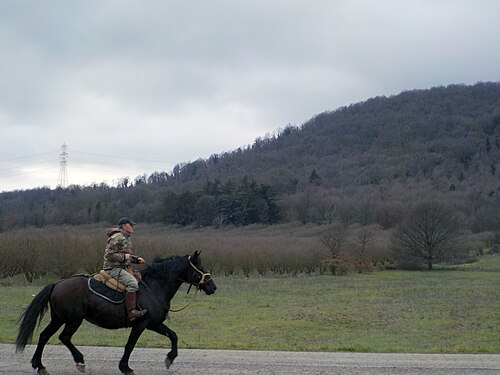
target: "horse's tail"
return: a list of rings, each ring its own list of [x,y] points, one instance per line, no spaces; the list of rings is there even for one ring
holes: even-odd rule
[[[43,290],[38,293],[28,307],[24,310],[19,319],[20,324],[16,341],[16,352],[23,351],[27,344],[31,342],[34,331],[38,320],[40,323],[49,306],[49,300],[55,284],[51,284],[46,286]]]

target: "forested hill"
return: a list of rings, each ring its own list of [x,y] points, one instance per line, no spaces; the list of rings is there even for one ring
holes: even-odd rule
[[[491,175],[496,166],[500,139],[500,83],[486,83],[472,86],[456,85],[425,90],[408,91],[392,97],[377,97],[367,101],[317,115],[300,127],[289,126],[273,136],[257,139],[251,147],[187,164],[175,170],[174,177],[182,183],[199,180],[204,177],[237,180],[246,175],[270,184],[284,193],[291,193],[308,185],[312,177],[317,183],[329,188],[357,189],[360,185],[401,183],[413,179],[454,184],[484,184],[483,175]]]
[[[112,219],[124,211],[143,221],[206,225],[214,223],[243,225],[255,222],[271,222],[295,220],[321,222],[333,209],[345,222],[378,223],[387,229],[397,223],[412,205],[421,200],[438,199],[447,203],[463,214],[469,228],[477,231],[498,229],[500,222],[500,126],[500,83],[480,83],[472,86],[458,85],[406,92],[390,97],[378,97],[317,115],[301,126],[288,126],[273,135],[257,139],[253,145],[192,162],[177,165],[171,173],[158,172],[148,176],[139,176],[132,183],[126,182],[119,187],[95,186],[53,190],[43,189],[0,194],[0,229],[29,224],[41,225],[65,222],[73,224]],[[241,221],[235,221],[235,215],[242,217],[249,214]]]

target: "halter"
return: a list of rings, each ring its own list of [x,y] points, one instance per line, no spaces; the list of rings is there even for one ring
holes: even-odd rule
[[[188,282],[192,287],[194,285],[197,286],[199,290],[204,284],[210,280],[211,274],[207,272],[204,272],[199,269],[193,264],[191,260],[191,256],[189,256],[188,259],[190,265],[196,273],[197,272],[200,276],[200,280],[196,283]]]
[[[197,272],[200,276],[200,280],[196,283],[189,282],[185,280],[179,279],[181,281],[190,284],[187,294],[190,290],[193,285],[197,286],[195,293],[189,303],[183,307],[178,309],[170,309],[170,312],[178,312],[182,311],[191,305],[195,298],[197,294],[198,290],[200,290],[204,284],[210,280],[211,276],[211,274],[207,272],[203,272],[194,265],[191,260],[191,256],[189,256],[188,259],[190,265],[196,273]]]

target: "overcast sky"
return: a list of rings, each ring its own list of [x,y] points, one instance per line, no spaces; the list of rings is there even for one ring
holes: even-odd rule
[[[156,171],[171,171],[175,164],[208,157],[212,154],[234,150],[289,124],[300,125],[316,114],[380,95],[394,95],[406,90],[453,84],[500,80],[500,1],[490,0],[459,1],[309,0],[236,0],[144,1],[74,0],[70,1],[2,0],[0,6],[0,191],[47,186],[55,189],[60,169],[59,155],[63,142],[68,145],[67,174],[69,184],[86,185],[103,182],[113,185],[125,175],[131,178]]]

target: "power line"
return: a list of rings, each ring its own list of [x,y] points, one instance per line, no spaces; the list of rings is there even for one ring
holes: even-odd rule
[[[16,160],[30,158],[38,156],[50,154],[54,154],[56,151],[51,151],[47,152],[41,153],[16,157],[0,160],[0,162],[3,162]]]
[[[57,182],[57,186],[68,186],[68,171],[67,166],[68,158],[67,145],[64,151],[62,146],[59,155],[59,159],[55,158],[57,150],[17,156],[0,160],[0,179],[3,180],[33,173],[47,172],[51,170],[54,171],[57,165],[55,161],[59,160],[59,174]],[[158,170],[153,164],[162,169],[158,164],[165,166],[172,162],[164,160],[141,158],[135,158],[128,155],[114,155],[71,149],[72,159],[72,166],[78,169],[78,165],[83,164],[98,164],[91,167],[94,170],[98,170],[116,173],[116,160],[135,162],[142,165],[141,169]],[[53,155],[51,156],[38,159],[36,158],[46,155]],[[120,173],[125,176],[128,173]],[[137,165],[135,169],[139,169]]]
[[[54,163],[49,164],[45,163],[46,164],[34,165],[29,168],[34,168],[36,169],[32,172],[39,172],[53,170],[55,169]],[[19,171],[18,171],[8,174],[4,174],[0,175],[0,179],[4,179],[26,174],[30,172],[23,170]],[[45,166],[45,167],[42,166],[46,165]]]
[[[123,160],[125,159],[131,161],[151,162],[154,163],[169,163],[173,161],[163,160],[157,160],[147,159],[137,158],[133,158],[127,155],[128,156],[118,155],[103,154],[92,152],[83,151],[77,150],[73,150],[72,148],[72,153],[81,154],[91,155],[108,159],[111,158],[119,160]]]
[[[49,163],[54,166],[58,159],[54,158],[49,158],[51,159],[47,159],[37,160],[36,163],[32,162],[21,164],[9,165],[11,166],[0,168],[0,171],[4,171],[13,170],[13,169],[17,170],[21,167],[26,168],[35,168],[40,165],[50,164]]]
[[[124,159],[132,161],[136,161],[158,163],[172,163],[175,161],[168,160],[150,159],[138,158],[134,158],[129,156],[105,154],[80,150],[76,150],[72,149],[72,154],[82,154],[94,156],[109,159],[113,159],[122,160]],[[0,159],[0,163],[10,161],[32,158],[39,156],[50,154],[56,154],[57,150],[50,151],[41,153],[26,155],[4,159]]]

